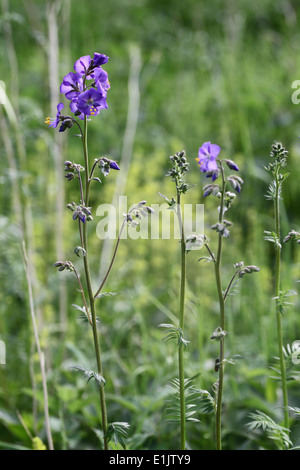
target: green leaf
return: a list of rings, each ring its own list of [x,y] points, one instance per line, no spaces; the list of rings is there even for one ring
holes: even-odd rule
[[[129,423],[125,422],[114,422],[110,424],[109,424],[105,435],[109,443],[112,440],[116,446],[118,442],[125,451],[126,449],[125,439],[127,438],[127,431],[130,427]]]
[[[93,379],[101,386],[105,385],[105,381],[104,377],[94,371],[85,368],[81,366],[75,366],[72,368],[83,373],[83,378],[87,380],[88,383],[89,381]]]
[[[105,293],[101,293],[95,297],[95,299],[99,299],[104,297],[107,296],[113,296],[117,295],[117,293],[111,292],[103,292]]]
[[[261,429],[268,434],[269,438],[275,440],[280,447],[288,448],[292,445],[292,441],[290,439],[288,434],[289,430],[286,428],[277,424],[275,421],[266,414],[262,412],[257,410],[255,413],[248,414],[251,420],[247,425],[249,430],[252,431],[259,429]]]
[[[279,239],[278,235],[275,232],[271,231],[273,232],[268,231],[264,231],[264,233],[267,235],[264,238],[265,241],[268,241],[275,244],[278,248],[281,248],[282,246]]]
[[[175,340],[177,342],[177,346],[179,346],[182,344],[186,348],[189,342],[183,338],[183,332],[181,328],[171,324],[163,324],[165,323],[158,325],[158,327],[165,328],[166,328],[168,332],[166,336],[163,339],[163,341],[167,342],[171,340]]]

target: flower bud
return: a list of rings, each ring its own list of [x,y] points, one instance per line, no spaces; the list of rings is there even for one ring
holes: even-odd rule
[[[110,165],[109,163],[110,168],[116,170],[120,170],[120,168],[116,162],[114,161],[110,161]]]
[[[228,167],[233,170],[238,171],[239,171],[239,169],[237,165],[236,165],[234,161],[226,159],[225,161]]]

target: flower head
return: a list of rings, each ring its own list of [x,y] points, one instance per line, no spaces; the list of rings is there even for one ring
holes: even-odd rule
[[[98,67],[108,62],[109,57],[104,54],[96,53],[94,53],[93,62],[94,66],[97,67]]]
[[[77,101],[76,105],[79,112],[85,115],[95,115],[99,114],[100,109],[108,108],[106,101],[106,97],[101,93],[93,88],[92,88],[85,91],[79,95]]]
[[[88,78],[93,78],[93,71],[98,67],[108,62],[108,58],[106,55],[98,53],[94,53],[94,56],[92,60],[90,55],[83,56],[78,59],[75,63],[74,66],[74,70],[78,73],[83,76],[85,76]]]
[[[105,71],[100,67],[96,69],[94,73],[95,84],[99,92],[106,96],[107,95],[107,91],[110,87],[110,84],[108,80],[108,75],[106,71]]]
[[[51,127],[56,128],[58,124],[61,119],[61,111],[64,107],[64,105],[63,103],[59,103],[57,106],[57,111],[56,118],[51,120],[51,118],[49,117],[47,117],[45,123],[50,125],[48,126]]]
[[[109,58],[104,54],[95,53],[92,59],[90,55],[81,56],[74,64],[74,68],[75,72],[71,72],[64,76],[63,80],[60,86],[60,90],[70,102],[70,110],[76,117],[83,120],[87,116],[93,116],[98,115],[101,109],[109,108],[106,101],[107,91],[110,87],[107,72],[100,67],[107,62]],[[63,107],[62,102],[57,107],[58,111],[55,119],[47,118],[46,123],[52,127],[56,128],[61,120],[60,133],[67,128],[72,127],[74,123],[78,124],[77,120],[70,116],[62,116],[60,113]]]
[[[216,179],[218,175],[218,165],[216,160],[220,152],[221,148],[217,145],[210,142],[205,142],[199,149],[197,161],[198,161],[201,171],[205,173],[209,173],[208,176],[212,176],[212,182]]]
[[[79,73],[81,76],[86,74],[90,67],[91,62],[91,58],[90,55],[86,55],[81,57],[75,62],[74,67],[75,72]]]
[[[58,126],[59,122],[61,122],[61,126],[60,127],[59,132],[62,132],[66,130],[66,128],[69,128],[73,126],[73,119],[69,116],[65,116],[61,115],[61,111],[64,107],[64,103],[59,103],[57,106],[57,111],[56,118],[51,119],[50,117],[47,117],[45,123],[49,125],[49,127],[51,127],[55,128]]]
[[[83,91],[83,80],[81,74],[73,72],[71,72],[65,76],[62,83],[60,87],[60,92],[65,94],[66,98],[71,100]]]

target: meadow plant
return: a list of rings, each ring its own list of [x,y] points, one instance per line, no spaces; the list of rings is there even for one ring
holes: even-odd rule
[[[288,291],[282,291],[281,284],[281,255],[282,249],[281,230],[280,209],[282,197],[282,185],[289,175],[289,172],[285,170],[287,162],[288,152],[281,143],[276,143],[272,145],[271,154],[271,161],[266,168],[272,178],[266,198],[273,201],[274,205],[274,231],[265,231],[265,240],[273,243],[275,254],[274,279],[274,294],[276,318],[278,352],[280,365],[281,387],[283,404],[284,422],[284,426],[287,432],[289,431],[289,419],[288,396],[285,358],[283,342],[282,319],[287,303],[287,298],[294,292]],[[294,239],[298,241],[298,232],[292,231],[284,238],[283,242],[287,242]]]
[[[234,264],[234,272],[225,290],[223,287],[224,282],[221,273],[222,261],[223,239],[228,239],[230,235],[230,229],[232,222],[227,219],[227,213],[242,188],[243,181],[241,177],[235,174],[225,175],[225,167],[238,173],[239,169],[234,161],[227,159],[220,159],[219,156],[221,149],[219,146],[210,142],[205,142],[199,149],[197,160],[199,164],[201,172],[205,174],[206,178],[211,178],[211,182],[205,185],[203,189],[205,198],[213,194],[219,201],[217,222],[210,227],[218,235],[217,253],[214,254],[209,244],[209,240],[206,236],[202,236],[202,244],[208,251],[210,257],[204,257],[199,259],[213,262],[215,270],[215,279],[219,304],[219,324],[210,337],[219,343],[219,351],[218,358],[215,362],[215,369],[218,374],[218,380],[214,387],[215,397],[215,430],[216,450],[222,450],[222,409],[224,378],[224,369],[225,363],[233,363],[234,357],[229,358],[225,358],[225,338],[228,332],[226,330],[226,301],[237,281],[245,275],[259,271],[259,267],[252,265],[245,266],[243,261]],[[229,184],[235,192],[227,190]],[[220,183],[215,182],[220,177]],[[203,395],[207,398],[207,393]]]
[[[178,371],[179,377],[178,381],[173,382],[173,386],[179,390],[179,406],[180,436],[181,450],[185,450],[186,446],[186,422],[191,416],[186,414],[185,392],[186,384],[185,384],[184,361],[184,349],[188,343],[184,338],[185,302],[186,274],[186,239],[182,214],[182,195],[188,191],[189,186],[185,181],[185,176],[189,169],[189,164],[186,158],[185,151],[181,151],[170,157],[171,167],[167,174],[175,184],[176,188],[176,198],[169,199],[163,196],[172,210],[176,213],[179,225],[181,254],[180,261],[180,285],[179,308],[179,318],[178,325],[166,324],[160,324],[160,327],[166,328],[168,332],[164,339],[168,341],[172,339],[176,339],[178,350]]]
[[[82,298],[83,306],[74,305],[81,313],[81,321],[92,328],[94,347],[97,365],[97,372],[80,366],[76,367],[88,381],[95,380],[99,388],[100,403],[102,420],[103,444],[104,450],[108,449],[110,440],[117,442],[124,448],[129,423],[119,422],[109,423],[108,420],[105,393],[105,381],[101,356],[99,322],[96,313],[96,302],[104,296],[112,293],[102,291],[113,266],[121,237],[122,232],[127,225],[137,226],[141,218],[151,212],[151,208],[146,206],[146,201],[142,201],[132,207],[124,217],[109,266],[104,277],[97,290],[93,292],[89,257],[87,225],[93,220],[92,211],[90,204],[90,192],[92,183],[98,184],[102,182],[95,171],[107,177],[111,171],[120,170],[119,164],[103,155],[95,158],[92,164],[89,163],[88,144],[88,123],[104,109],[108,109],[107,100],[107,93],[110,87],[107,72],[101,67],[109,60],[105,54],[94,53],[93,59],[90,55],[82,56],[75,62],[74,67],[75,72],[68,73],[63,79],[60,90],[70,102],[70,108],[71,114],[63,114],[64,105],[61,101],[57,106],[57,114],[55,118],[47,118],[46,123],[53,128],[59,128],[59,133],[76,126],[80,133],[75,135],[82,141],[83,155],[83,165],[68,160],[64,162],[65,177],[67,181],[77,181],[79,194],[78,200],[68,203],[67,207],[72,213],[72,217],[78,228],[79,238],[79,245],[75,247],[74,254],[83,260],[85,283],[84,287],[79,272],[72,261],[58,261],[53,264],[60,271],[66,270],[74,274],[78,283],[80,293]]]

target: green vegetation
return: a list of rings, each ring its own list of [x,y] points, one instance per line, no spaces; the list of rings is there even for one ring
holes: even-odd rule
[[[6,99],[0,106],[0,287],[0,338],[6,345],[6,364],[0,364],[0,449],[49,449],[44,415],[45,399],[42,366],[44,360],[48,392],[49,419],[54,449],[98,449],[103,442],[99,396],[92,331],[82,320],[77,307],[83,304],[75,277],[52,267],[57,260],[71,260],[82,273],[82,260],[72,252],[78,244],[78,234],[66,205],[78,198],[75,186],[64,178],[64,159],[84,163],[80,144],[73,129],[62,134],[44,124],[47,116],[55,117],[60,83],[78,57],[100,51],[111,58],[105,67],[111,86],[108,97],[108,108],[89,124],[89,161],[104,155],[118,162],[121,169],[91,188],[90,206],[117,201],[119,195],[127,196],[129,206],[145,199],[149,205],[162,204],[162,194],[177,198],[174,185],[167,176],[170,156],[184,149],[191,168],[185,179],[190,188],[183,203],[205,204],[205,229],[208,236],[216,217],[216,199],[202,197],[205,178],[196,161],[198,149],[206,140],[219,144],[223,157],[237,162],[244,185],[230,217],[234,227],[222,255],[222,277],[225,287],[230,282],[234,263],[244,260],[247,265],[258,265],[261,271],[234,285],[236,292],[226,299],[226,372],[223,385],[223,420],[222,449],[279,449],[300,446],[300,365],[293,360],[292,342],[300,340],[299,289],[300,245],[286,242],[280,252],[281,288],[285,303],[284,314],[280,317],[284,354],[279,360],[277,335],[274,275],[276,263],[273,244],[266,240],[264,231],[274,231],[273,204],[265,197],[272,178],[265,168],[269,164],[272,144],[280,141],[289,152],[286,169],[291,174],[283,186],[280,204],[281,240],[294,230],[299,232],[300,164],[300,107],[292,102],[293,82],[300,79],[300,7],[295,0],[264,0],[260,2],[204,0],[120,0],[80,2],[73,0],[2,0],[0,7],[0,81],[5,85]],[[110,424],[106,435],[110,449],[180,449],[178,406],[182,385],[178,381],[178,359],[173,341],[163,341],[161,325],[178,325],[180,286],[180,244],[175,240],[127,239],[120,242],[117,256],[104,290],[117,294],[100,298],[101,356],[105,379],[105,394]],[[209,338],[219,325],[219,305],[212,263],[197,262],[205,250],[186,254],[184,341],[185,402],[188,409],[185,431],[186,449],[215,449],[214,395],[219,344]],[[92,287],[95,292],[108,268],[115,241],[98,239],[95,228],[100,220],[93,212],[94,220],[89,223],[89,268],[97,284]],[[281,373],[283,359],[290,417],[284,419]],[[38,331],[39,349],[31,317],[34,313]],[[217,237],[211,237],[211,251],[217,253]],[[277,319],[281,307],[277,298]]]

